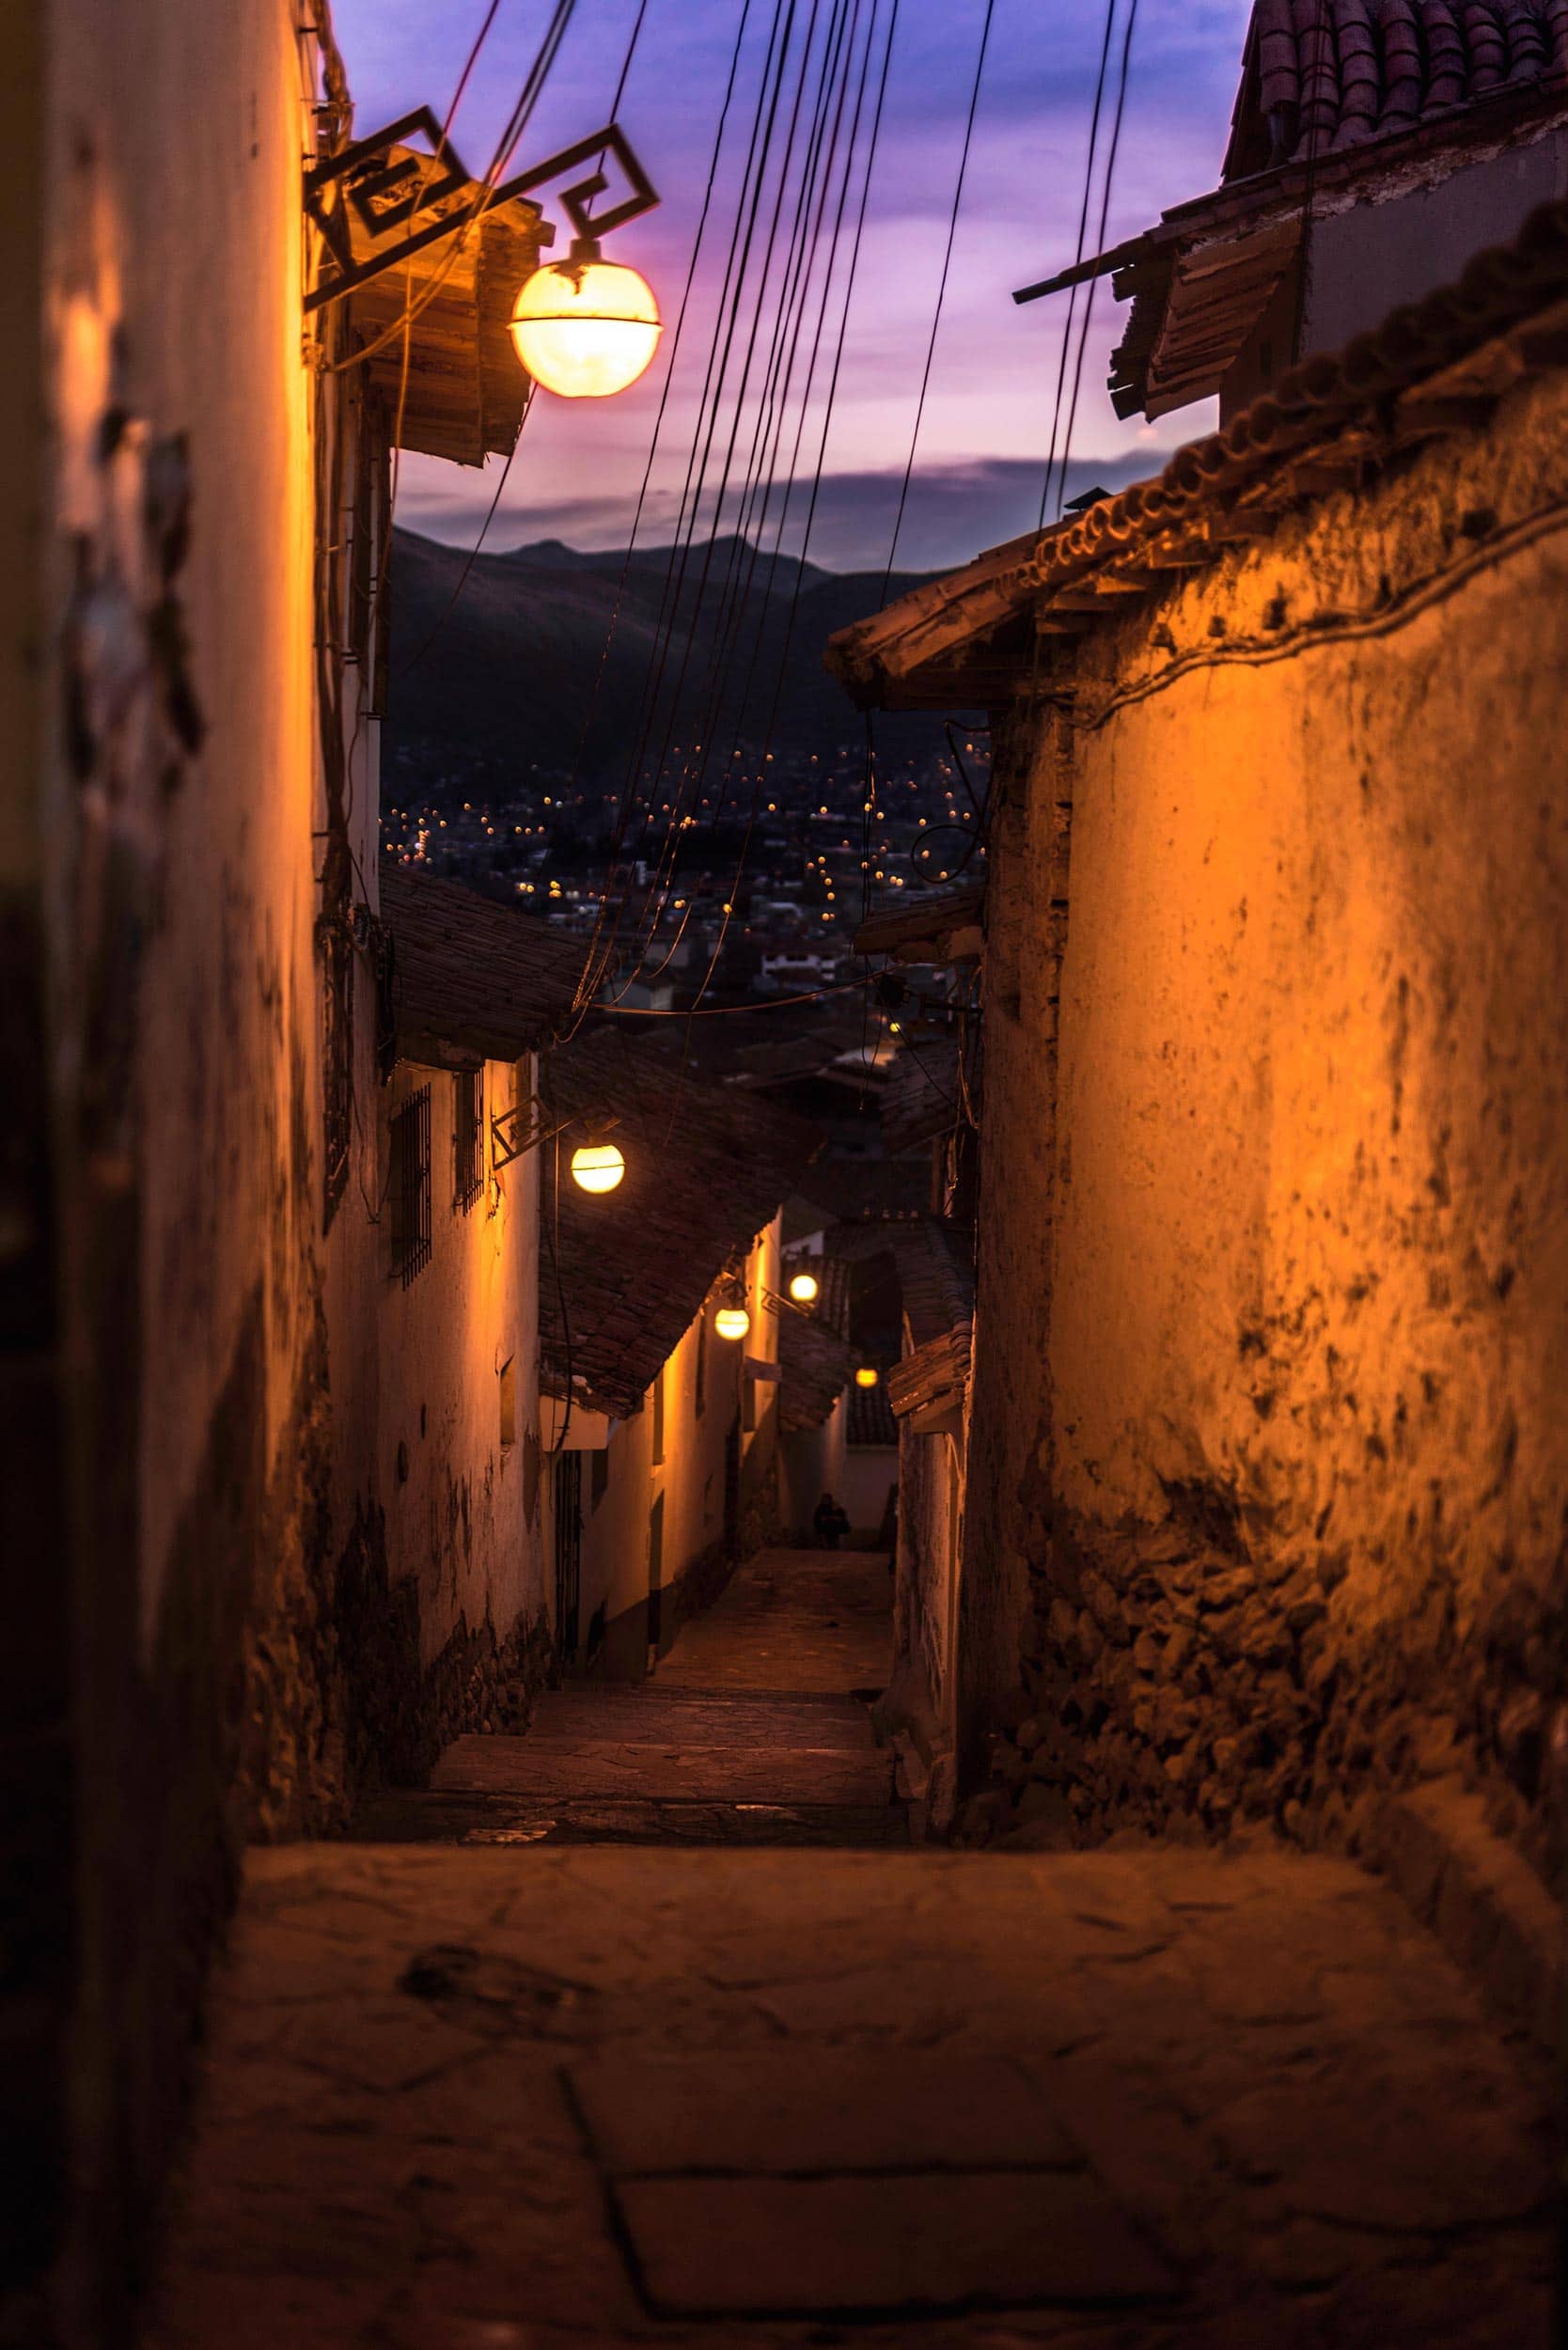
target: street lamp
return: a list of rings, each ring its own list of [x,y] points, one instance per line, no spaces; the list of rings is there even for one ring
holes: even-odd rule
[[[737,1341],[745,1339],[749,1332],[751,1317],[748,1310],[744,1307],[731,1305],[720,1308],[714,1316],[715,1334],[726,1340]]]
[[[537,1097],[527,1096],[513,1106],[495,1112],[491,1119],[493,1165],[498,1171],[544,1143],[555,1140],[574,1126],[586,1128],[590,1139],[574,1150],[569,1165],[572,1180],[584,1192],[602,1196],[618,1188],[626,1174],[626,1164],[619,1147],[602,1138],[620,1122],[616,1117],[591,1113],[574,1114],[557,1119]]]
[[[464,233],[490,213],[588,164],[586,175],[560,188],[560,202],[574,233],[567,260],[536,268],[519,290],[510,324],[521,362],[536,382],[563,398],[606,397],[640,377],[653,357],[663,326],[653,292],[635,270],[602,259],[599,240],[658,204],[656,193],[619,125],[611,124],[494,188],[474,181],[429,108],[421,107],[313,165],[305,175],[305,209],[323,238],[321,274],[303,303],[307,315],[348,294],[447,237]],[[613,159],[628,193],[597,215],[589,207],[611,184],[604,166]],[[541,244],[552,243],[555,234],[535,204]],[[416,133],[427,139],[429,154],[402,147]]]
[[[621,1152],[613,1144],[591,1144],[579,1147],[573,1153],[570,1165],[572,1177],[580,1188],[590,1194],[605,1194],[617,1188],[625,1175],[625,1164]]]
[[[662,329],[657,302],[644,278],[635,269],[600,259],[598,244],[589,239],[566,262],[545,264],[525,280],[519,292],[510,327],[522,365],[538,384],[564,399],[613,396],[637,380],[653,359]]]
[[[816,1276],[805,1271],[794,1274],[789,1284],[789,1296],[797,1305],[804,1307],[814,1303],[820,1292],[820,1285]]]

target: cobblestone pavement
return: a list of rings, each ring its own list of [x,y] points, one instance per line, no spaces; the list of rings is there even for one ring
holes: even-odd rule
[[[1549,2157],[1544,2085],[1391,1893],[1355,1868],[1264,1843],[1066,1855],[557,1845],[315,1845],[257,1852],[213,2008],[206,2084],[149,2350],[558,2350],[598,2344],[744,2350],[837,2342],[997,2350],[1523,2350],[1546,2340]]]

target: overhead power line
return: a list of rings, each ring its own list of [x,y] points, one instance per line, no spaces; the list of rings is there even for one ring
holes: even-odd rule
[[[1114,33],[1117,0],[1106,0],[1105,17],[1091,115],[1074,254],[1074,271],[1082,264],[1086,251],[1088,224],[1092,198],[1101,121]],[[1070,295],[1059,356],[1050,438],[1040,507],[1039,529],[1045,529],[1057,461],[1064,396],[1079,289],[1074,279]],[[1064,462],[1061,495],[1065,494],[1065,466]]]
[[[1139,0],[1129,0],[1120,57],[1116,105],[1104,180],[1096,249],[1104,251],[1130,75],[1131,55]],[[1068,466],[1074,435],[1086,353],[1099,281],[1097,277],[1089,285],[1074,367],[1073,390],[1063,444],[1058,508],[1064,499]]]

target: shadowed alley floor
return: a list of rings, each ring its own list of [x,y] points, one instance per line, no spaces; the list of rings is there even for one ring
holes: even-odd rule
[[[892,1803],[892,1761],[875,1747],[866,1700],[882,1690],[890,1670],[889,1576],[885,1554],[766,1551],[740,1569],[711,1610],[682,1626],[654,1682],[636,1686],[582,1681],[544,1695],[525,1736],[463,1736],[441,1758],[428,1793],[394,1793],[365,1806],[355,1828],[360,1841],[460,1841],[465,1843],[589,1842],[908,1844],[903,1812]]]
[[[1546,2336],[1549,2161],[1543,2085],[1392,1894],[1349,1865],[1265,1845],[1045,1856],[753,1846],[634,1827],[644,1844],[565,1849],[530,1831],[574,1803],[735,1810],[742,1767],[770,1804],[864,1843],[888,1779],[849,1691],[875,1685],[886,1639],[886,1567],[768,1553],[679,1642],[649,1690],[559,1692],[531,1739],[459,1741],[430,1802],[528,1809],[512,1849],[493,1810],[472,1842],[295,1847],[253,1854],[231,1959],[216,1986],[206,2091],[152,2342],[156,2350],[565,2350],[566,2344],[800,2345],[840,2342],[1066,2350],[1523,2350]]]

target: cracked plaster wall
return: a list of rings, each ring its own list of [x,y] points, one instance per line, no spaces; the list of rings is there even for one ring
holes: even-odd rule
[[[1558,1010],[1568,992],[1568,810],[1561,745],[1568,654],[1568,400],[1556,378],[1514,394],[1484,435],[1435,447],[1375,490],[1341,494],[1119,627],[1095,632],[1049,682],[1073,692],[1073,708],[1013,720],[987,971],[988,1099],[972,1496],[990,1484],[969,1571],[971,1720],[1014,1725],[999,1758],[1002,1812],[1080,1837],[1129,1820],[1185,1818],[1220,1832],[1240,1814],[1357,1842],[1380,1788],[1460,1768],[1483,1789],[1494,1820],[1554,1877],[1564,1865],[1564,1550],[1568,1478],[1560,1400],[1568,1368],[1568,1101]],[[1010,1653],[1024,1685],[1003,1694]]]

